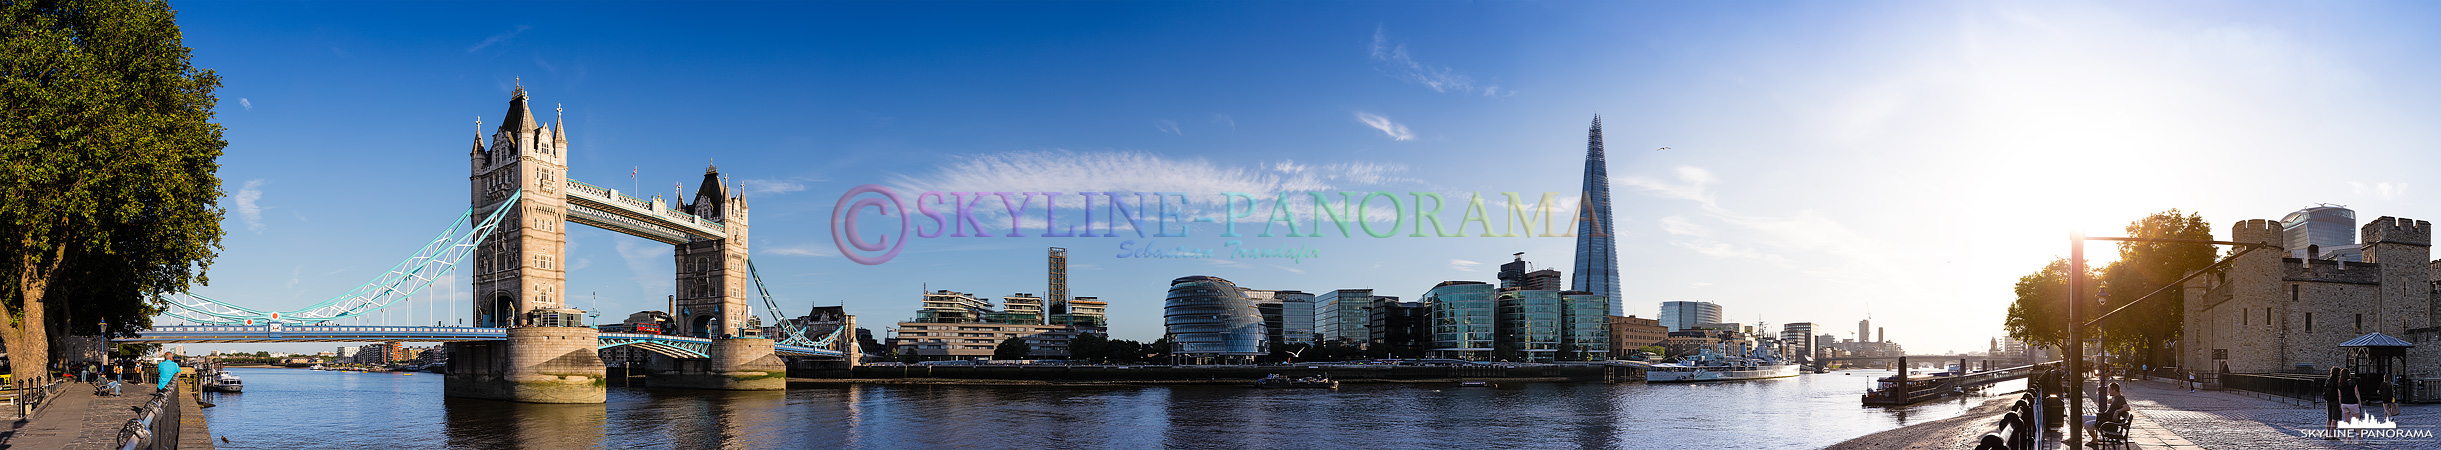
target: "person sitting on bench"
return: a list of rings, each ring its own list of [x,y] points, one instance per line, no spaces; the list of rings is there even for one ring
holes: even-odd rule
[[[2085,423],[2085,429],[2089,437],[2088,444],[2100,444],[2104,437],[2123,437],[2127,426],[2128,412],[2128,403],[2118,384],[2112,383],[2105,387],[2103,394],[2096,400],[2101,407],[2097,414]]]

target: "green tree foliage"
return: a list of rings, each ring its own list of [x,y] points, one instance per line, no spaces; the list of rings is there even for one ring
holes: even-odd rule
[[[94,303],[70,309],[106,316],[146,310],[123,303],[142,303],[148,294],[182,290],[205,281],[203,274],[220,247],[222,212],[212,205],[221,194],[216,160],[225,146],[220,126],[211,122],[219,78],[213,72],[193,66],[170,7],[165,2],[128,0],[64,1],[0,1],[0,200],[0,272],[9,283],[0,293],[0,338],[5,340],[19,384],[40,382],[50,354],[49,336],[65,330],[49,314],[60,311],[49,299],[68,290],[79,294],[57,297],[61,303]],[[124,329],[141,326],[146,314],[116,319]],[[92,282],[69,274],[106,273]]]
[[[1013,336],[999,343],[994,349],[993,360],[1019,360],[1030,359],[1030,346],[1023,337]]]
[[[2008,308],[2004,327],[2009,336],[2020,341],[2056,348],[2065,348],[2068,331],[2068,277],[2071,271],[2067,259],[2057,259],[2035,272],[2020,278],[2014,289],[2017,298]],[[2081,307],[2087,318],[2096,313],[2092,312],[2098,305],[2092,302],[2092,294],[2096,291],[2092,283],[2087,283],[2082,298],[2087,300]],[[2089,334],[2096,330],[2088,328],[2085,332]]]
[[[2105,344],[2116,354],[2144,355],[2150,363],[2158,365],[2166,361],[2165,344],[2180,339],[2183,325],[2184,289],[2161,290],[2190,272],[2203,269],[2217,261],[2216,250],[2211,244],[2123,242],[2119,244],[2119,260],[2102,270],[2100,285],[2109,294],[2102,298],[2104,311],[2128,306],[2126,310],[2107,319],[2103,324]],[[2171,209],[2131,223],[2126,229],[2129,237],[2212,240],[2211,226],[2197,214],[2181,215],[2181,210]],[[2157,291],[2161,294],[2148,299],[2144,297]]]

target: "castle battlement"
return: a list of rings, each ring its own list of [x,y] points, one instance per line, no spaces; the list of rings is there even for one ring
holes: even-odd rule
[[[2267,244],[2280,247],[2285,241],[2283,233],[2278,221],[2266,219],[2250,219],[2240,221],[2232,226],[2232,241],[2239,242]]]
[[[2384,243],[2418,245],[2431,245],[2431,222],[2384,216],[2367,223],[2361,227],[2361,242],[2368,244],[2379,244]]]

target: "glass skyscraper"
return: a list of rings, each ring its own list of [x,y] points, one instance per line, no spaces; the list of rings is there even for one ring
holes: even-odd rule
[[[1572,289],[1607,296],[1606,315],[1623,315],[1617,266],[1617,257],[1614,246],[1611,203],[1599,116],[1595,116],[1590,130],[1584,174],[1581,204],[1577,229]]]
[[[1611,352],[1608,316],[1612,314],[1603,310],[1612,302],[1596,294],[1579,291],[1561,292],[1562,300],[1561,350],[1557,358],[1563,360],[1607,360]]]
[[[2358,230],[2354,211],[2338,205],[2323,204],[2315,207],[2301,209],[2286,216],[2281,222],[2284,234],[2285,246],[2292,258],[2313,259],[2335,259],[2349,261],[2362,261],[2362,252],[2356,241]],[[2310,250],[2318,250],[2321,254],[2308,254]]]
[[[1252,363],[1252,358],[1267,351],[1267,329],[1259,310],[1232,282],[1216,277],[1198,275],[1179,278],[1173,281],[1164,307],[1165,325],[1176,354],[1196,359],[1200,363]]]
[[[1684,301],[1668,301],[1662,303],[1659,315],[1660,324],[1667,327],[1669,331],[1681,331],[1700,324],[1722,322],[1723,312],[1719,305],[1708,302]]]

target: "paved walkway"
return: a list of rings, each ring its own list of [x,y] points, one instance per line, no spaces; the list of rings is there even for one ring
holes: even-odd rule
[[[122,395],[114,397],[93,395],[93,385],[69,381],[54,399],[29,419],[11,422],[7,431],[0,431],[0,449],[55,449],[92,450],[117,449],[119,429],[129,420],[136,418],[140,407],[151,398],[153,390],[149,385],[122,385]],[[182,448],[210,448],[208,431],[201,428],[202,415],[191,398],[172,400],[184,408],[181,418],[191,423],[182,430]]]
[[[2441,436],[2430,434],[2441,427],[2441,405],[2405,405],[2395,420],[2408,435],[2389,439],[2366,439],[2354,442],[2325,440],[2314,434],[2322,432],[2325,411],[2320,404],[2238,391],[2188,391],[2172,383],[2157,381],[2119,381],[2137,417],[2131,428],[2132,449],[2195,449],[2422,448],[2441,449]],[[2048,439],[2046,448],[2059,448],[2056,440]]]

